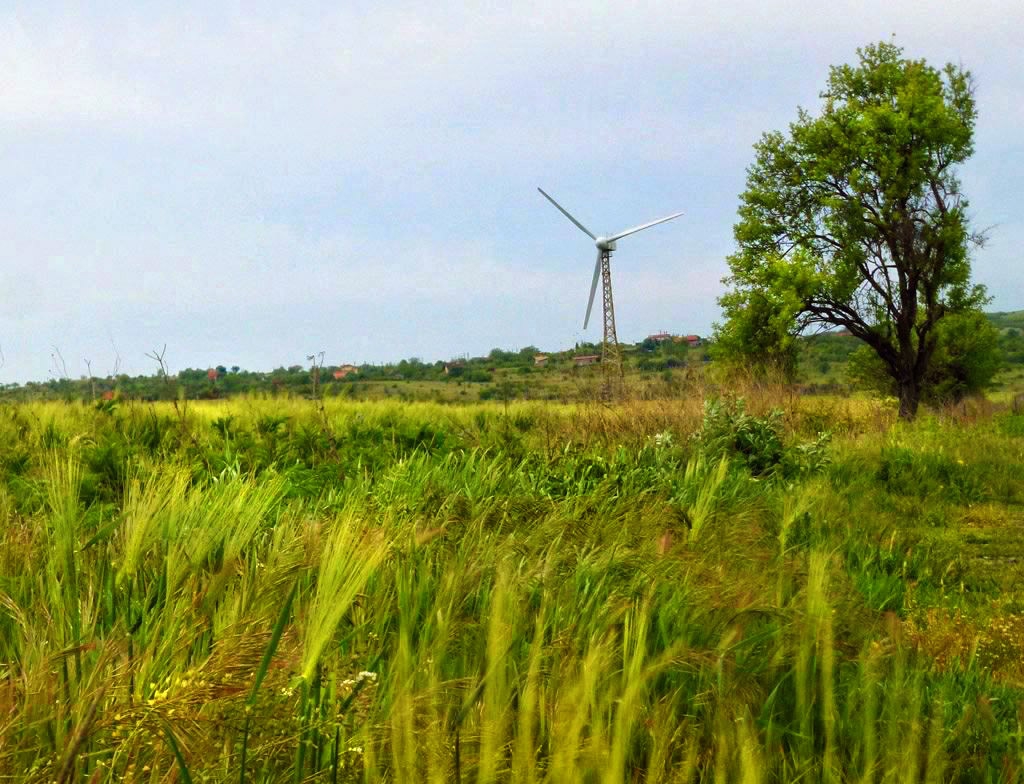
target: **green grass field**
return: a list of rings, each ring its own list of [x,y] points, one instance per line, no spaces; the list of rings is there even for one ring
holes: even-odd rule
[[[661,398],[618,405],[503,402],[466,404],[241,399],[190,405],[38,403],[0,406],[0,780],[21,782],[219,781],[292,782],[1013,782],[1024,776],[1024,422],[1005,405],[971,404],[899,424],[889,404],[749,388],[744,403]]]

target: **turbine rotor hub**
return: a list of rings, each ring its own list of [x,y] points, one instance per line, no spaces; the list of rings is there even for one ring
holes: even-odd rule
[[[602,251],[614,251],[616,248],[616,242],[613,240],[609,240],[603,236],[596,237],[595,243],[597,248]]]

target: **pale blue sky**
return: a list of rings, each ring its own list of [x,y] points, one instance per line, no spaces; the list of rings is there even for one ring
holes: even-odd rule
[[[70,374],[110,372],[117,352],[127,373],[152,371],[143,353],[166,343],[171,370],[222,364],[257,369],[300,363],[322,349],[329,363],[441,358],[533,344],[550,351],[600,336],[598,319],[582,332],[594,247],[535,191],[542,185],[594,231],[614,231],[681,209],[684,217],[622,241],[613,268],[620,339],[632,341],[658,330],[706,333],[715,319],[738,200],[755,141],[766,130],[785,128],[800,104],[814,111],[830,64],[854,61],[856,47],[893,36],[909,56],[962,63],[976,75],[979,112],[976,155],[961,172],[977,227],[994,226],[989,246],[975,254],[975,278],[991,287],[995,309],[1024,309],[1024,277],[1021,273],[1024,99],[1024,3],[792,2],[602,4],[340,3],[221,3],[120,2],[11,4],[0,0],[0,312],[1,382],[45,379],[53,373],[52,346],[59,346]]]

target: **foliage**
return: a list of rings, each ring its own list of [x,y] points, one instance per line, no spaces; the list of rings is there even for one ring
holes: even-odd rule
[[[324,366],[319,385],[321,397],[351,400],[377,400],[395,397],[404,400],[463,402],[486,399],[549,400],[592,400],[598,380],[577,372],[569,358],[573,352],[552,352],[545,367],[536,366],[523,348],[508,364],[492,365],[488,358],[478,357],[451,363],[427,363],[412,358],[402,365],[366,365],[340,379],[333,379],[334,366]],[[637,397],[691,394],[708,380],[729,378],[742,383],[754,366],[760,366],[759,382],[770,379],[795,381],[806,394],[848,392],[846,366],[859,341],[846,333],[829,332],[794,338],[789,345],[792,356],[771,359],[772,341],[762,342],[763,358],[737,364],[727,336],[722,347],[712,342],[693,349],[684,342],[646,340],[636,346],[623,346],[627,385]],[[94,400],[96,407],[109,414],[134,401],[179,400],[187,409],[189,401],[257,396],[281,399],[313,397],[309,369],[298,366],[266,373],[243,370],[234,365],[213,384],[204,370],[184,370],[169,379],[155,376],[52,380],[44,384],[33,382],[0,386],[0,400],[15,401],[48,400]],[[993,380],[997,392],[1013,385],[1015,377],[1024,373],[1024,313],[990,313],[985,316],[999,331],[998,346],[1005,370]],[[754,329],[748,340],[761,340],[766,331]],[[866,387],[892,394],[885,384]],[[925,395],[925,400],[939,402],[935,395]],[[709,365],[713,351],[717,362]]]
[[[969,243],[980,239],[969,234],[966,207],[954,169],[972,154],[976,112],[969,72],[951,65],[940,71],[923,62],[903,58],[901,48],[883,42],[860,50],[858,65],[832,67],[819,117],[802,110],[787,134],[768,132],[756,146],[757,158],[749,170],[735,231],[739,249],[730,259],[729,291],[721,300],[727,321],[718,331],[719,342],[731,353],[755,359],[767,357],[792,367],[792,336],[813,324],[844,326],[876,354],[897,387],[901,416],[913,418],[933,364],[940,324],[947,314],[972,312],[986,301],[983,288],[970,285]]]
[[[715,340],[712,355],[716,360],[746,368],[753,367],[761,371],[779,371],[789,380],[795,375],[799,345],[795,325],[801,310],[803,298],[813,288],[807,280],[807,259],[795,253],[792,258],[767,258],[757,261],[757,285],[742,284],[731,259],[734,275],[728,282],[735,287],[719,299],[726,321],[715,328]]]
[[[776,408],[761,418],[746,413],[744,399],[738,398],[730,401],[712,399],[705,401],[702,428],[694,434],[693,439],[705,453],[713,457],[726,457],[737,458],[756,476],[776,474],[787,476],[802,472],[811,472],[821,469],[827,462],[827,448],[832,436],[827,432],[820,433],[815,441],[788,446],[784,443],[783,412]]]
[[[984,392],[1001,366],[1003,357],[1000,347],[1000,335],[995,326],[982,314],[975,312],[948,315],[936,328],[936,346],[929,372],[924,380],[922,397],[926,402],[937,404],[961,401],[966,397]],[[899,393],[896,384],[877,355],[866,346],[862,346],[850,357],[848,373],[852,381],[860,387],[885,395],[895,396]]]
[[[999,345],[999,332],[984,315],[975,311],[964,313],[947,316],[938,326],[936,352],[925,385],[927,398],[934,402],[958,401],[969,395],[979,394],[989,387],[1003,360]]]

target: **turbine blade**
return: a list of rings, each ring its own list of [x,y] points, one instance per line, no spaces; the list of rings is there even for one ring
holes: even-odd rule
[[[592,308],[594,301],[599,278],[601,273],[602,252],[599,248],[597,256],[594,273],[584,324],[584,331],[588,326]]]
[[[680,212],[669,216],[658,219],[630,229],[626,230],[607,238],[609,242],[617,240],[627,236],[654,226],[674,219],[685,213]]]
[[[596,236],[592,233],[542,189],[538,187],[538,191],[547,199],[564,215],[575,225],[592,239],[596,241]]]

